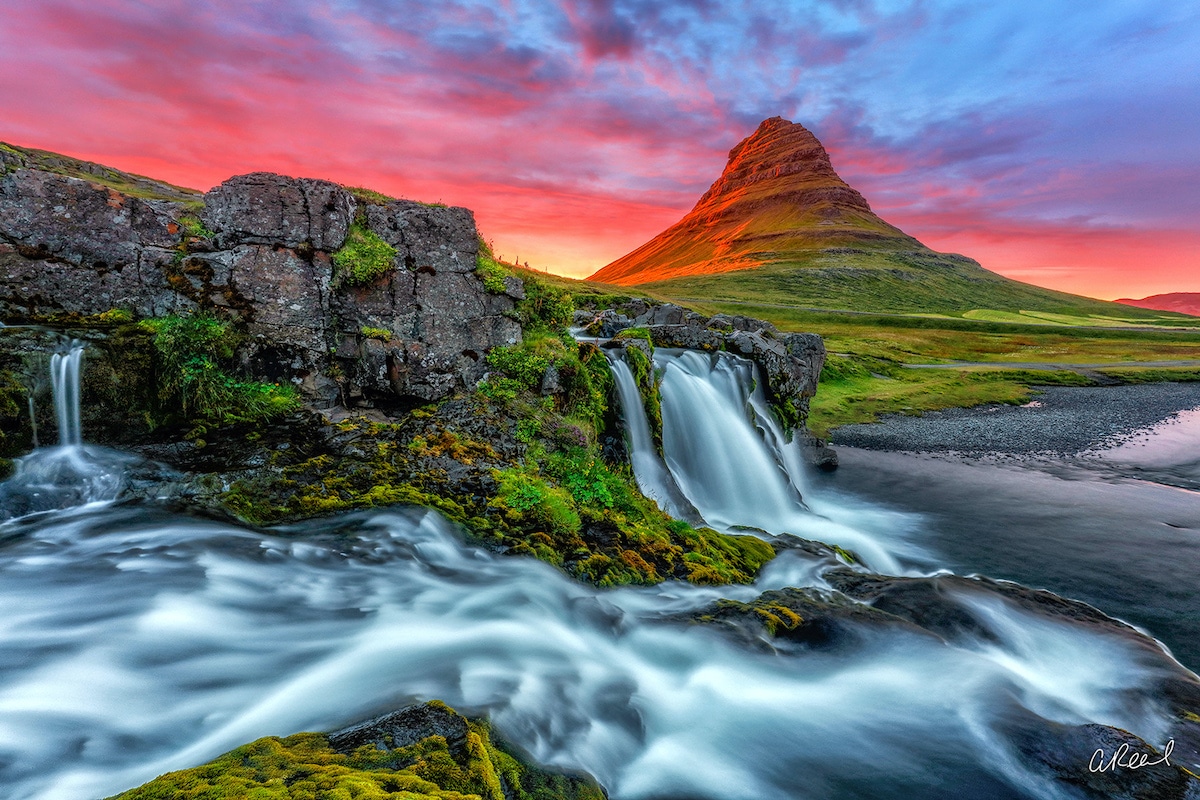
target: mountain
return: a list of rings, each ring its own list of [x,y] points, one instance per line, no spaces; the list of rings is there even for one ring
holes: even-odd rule
[[[1200,316],[1200,293],[1194,292],[1175,292],[1171,293],[1158,294],[1139,299],[1122,298],[1114,301],[1121,304],[1147,309],[1173,312],[1195,316]]]
[[[864,197],[838,177],[823,146],[806,127],[776,117],[763,121],[755,133],[732,149],[724,172],[683,219],[641,247],[598,271],[590,280],[626,285],[757,267],[797,251],[844,247],[860,247],[914,250],[924,246],[874,214]]]
[[[838,176],[824,147],[806,127],[775,116],[762,122],[756,131],[732,149],[724,172],[685,217],[640,247],[597,271],[588,280],[640,288],[662,297],[685,301],[719,301],[897,313],[1046,312],[1142,319],[1151,315],[1103,301],[1054,291],[1002,277],[963,255],[937,253],[876,215],[862,195]]]

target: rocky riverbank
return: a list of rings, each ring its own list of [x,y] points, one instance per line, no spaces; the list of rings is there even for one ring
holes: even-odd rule
[[[836,429],[832,437],[833,444],[869,449],[987,456],[994,455],[1028,456],[1037,454],[1074,455],[1118,444],[1134,432],[1158,424],[1180,411],[1200,407],[1200,383],[1158,383],[1097,387],[1046,387],[1032,401],[1021,406],[992,404],[971,408],[958,408],[927,412],[920,416],[888,415],[881,423],[850,425]]]

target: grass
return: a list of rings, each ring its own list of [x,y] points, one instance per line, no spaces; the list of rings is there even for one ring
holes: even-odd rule
[[[1188,368],[1123,367],[1081,372],[1065,367],[1053,370],[1023,368],[1020,363],[1057,365],[1200,360],[1200,331],[1116,328],[1096,329],[1050,323],[1034,326],[977,320],[834,314],[783,308],[717,302],[700,307],[705,312],[741,313],[768,319],[783,330],[821,333],[830,354],[816,397],[811,401],[809,427],[822,437],[841,425],[874,421],[884,413],[919,413],[930,410],[993,403],[1026,402],[1042,385],[1088,385],[1095,381],[1088,373],[1095,371],[1124,382],[1188,379],[1199,370]],[[989,366],[952,369],[905,369],[906,364],[950,363],[958,361],[983,363]]]
[[[351,226],[345,244],[332,256],[336,279],[346,285],[358,286],[373,283],[394,267],[393,261],[398,251],[361,223],[357,222]]]
[[[201,314],[187,316],[170,316],[142,321],[138,327],[153,334],[160,399],[166,416],[176,415],[194,425],[198,434],[211,425],[226,425],[241,422],[259,422],[290,412],[300,405],[293,386],[244,380],[227,372],[225,366],[232,358],[238,340],[228,322]]]
[[[24,158],[29,167],[69,177],[85,180],[137,198],[174,201],[197,207],[202,203],[202,193],[196,190],[171,184],[151,178],[114,169],[106,166],[51,152],[0,143],[4,150],[16,153]]]
[[[604,308],[638,296],[681,304],[705,314],[745,315],[768,320],[784,331],[820,333],[830,354],[816,397],[811,402],[808,425],[821,436],[842,425],[873,421],[885,413],[921,413],[929,410],[993,403],[1024,403],[1044,385],[1091,385],[1099,375],[1125,382],[1200,380],[1200,366],[1137,367],[1135,362],[1200,361],[1200,319],[1132,308],[1053,293],[1063,305],[1057,310],[1004,312],[975,309],[898,313],[809,308],[785,293],[757,293],[763,283],[726,281],[727,276],[712,276],[721,279],[731,296],[690,301],[663,292],[684,285],[682,280],[633,288],[554,278],[555,284]],[[946,369],[906,369],[905,364],[952,364],[959,361],[985,364]],[[1082,373],[1065,366],[1073,364],[1113,364],[1133,361],[1135,365],[1086,369]],[[1064,365],[1054,369],[1028,369],[1021,364]],[[709,279],[689,279],[692,292]],[[858,308],[871,308],[869,297]],[[999,295],[978,298],[994,302]],[[739,271],[738,278],[753,274]]]
[[[897,314],[938,314],[955,317],[981,312],[1002,322],[1113,325],[1115,320],[1131,320],[1130,324],[1200,326],[1200,318],[1131,307],[1056,291],[1018,282],[988,271],[966,258],[929,251],[862,250],[837,252],[815,251],[795,254],[788,260],[753,269],[643,284],[638,287],[656,296],[700,304],[735,301],[803,309],[822,309]]]

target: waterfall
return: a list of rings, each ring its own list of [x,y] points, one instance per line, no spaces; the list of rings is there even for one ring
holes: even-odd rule
[[[663,511],[678,519],[683,519],[696,524],[704,524],[700,514],[680,489],[658,453],[652,436],[640,393],[631,369],[622,359],[610,354],[609,359],[626,427],[628,452],[639,490],[646,496],[654,500]]]
[[[83,444],[81,424],[81,397],[80,380],[82,356],[86,345],[74,339],[67,348],[50,356],[49,370],[60,444],[56,447],[39,447],[35,413],[32,395],[30,401],[34,451],[16,460],[16,471],[10,479],[0,483],[0,521],[50,510],[62,509],[115,499],[125,484],[125,472],[137,459],[127,454],[101,447]]]
[[[53,396],[59,433],[59,444],[63,446],[77,446],[82,444],[82,437],[80,415],[80,367],[84,345],[77,340],[73,340],[68,352],[53,354],[50,366]]]
[[[901,558],[921,562],[923,553],[904,538],[909,524],[893,515],[844,498],[822,498],[806,487],[805,467],[798,441],[788,436],[771,411],[755,363],[732,354],[658,348],[653,361],[662,374],[663,460],[655,452],[637,388],[627,364],[613,358],[612,367],[627,425],[632,466],[640,489],[669,513],[725,532],[742,533],[751,528],[770,534],[789,534],[839,545],[855,552],[869,567],[894,574],[902,573]],[[699,512],[691,518],[677,514],[681,506]]]

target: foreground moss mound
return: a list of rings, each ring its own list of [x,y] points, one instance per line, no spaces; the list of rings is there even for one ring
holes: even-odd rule
[[[467,720],[442,704],[434,702],[413,710],[425,722],[388,732],[386,726],[366,733],[377,740],[350,748],[338,746],[339,738],[320,733],[301,733],[284,738],[267,737],[235,749],[205,765],[164,775],[151,782],[116,796],[115,800],[401,800],[604,800],[604,792],[591,778],[550,772],[529,764],[493,742],[487,722]],[[395,740],[415,740],[401,744]]]

